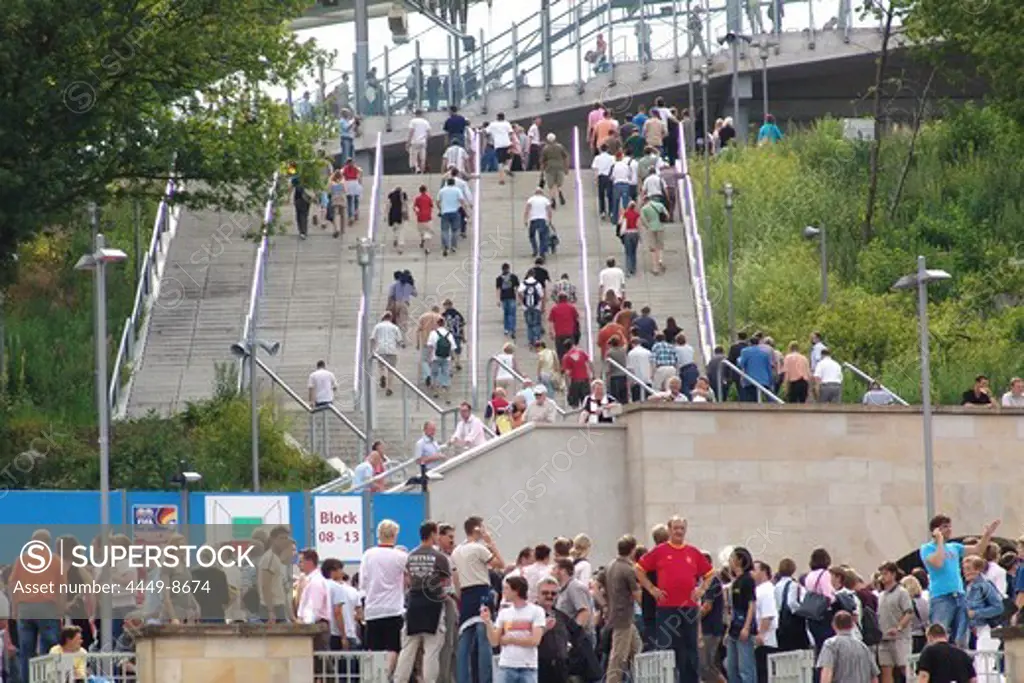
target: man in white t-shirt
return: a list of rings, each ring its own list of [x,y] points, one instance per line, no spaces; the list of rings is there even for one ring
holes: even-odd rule
[[[542,122],[542,118],[536,117],[527,132],[528,148],[527,166],[526,170],[531,171],[540,169],[540,156],[542,145],[540,126]]]
[[[431,373],[433,396],[437,399],[443,392],[446,405],[450,403],[449,393],[451,377],[451,360],[457,342],[451,332],[446,326],[446,319],[442,316],[437,319],[436,328],[430,333],[427,342],[431,360]]]
[[[318,360],[316,367],[317,369],[309,376],[307,385],[308,391],[309,403],[318,408],[332,404],[334,400],[334,391],[338,388],[338,383],[334,374],[326,369],[326,364],[324,360]]]
[[[775,596],[775,587],[771,581],[772,571],[768,564],[755,560],[752,575],[756,583],[755,598],[756,596],[755,616],[757,627],[757,634],[755,638],[755,656],[758,675],[758,680],[768,680],[768,656],[778,651],[777,633],[779,612]]]
[[[321,569],[325,577],[329,579],[329,597],[331,608],[330,629],[332,651],[349,650],[356,650],[360,648],[358,633],[357,613],[362,611],[359,592],[348,583],[348,577],[344,572],[343,564],[335,558],[330,558],[323,561]]]
[[[462,146],[453,143],[446,149],[443,159],[443,167],[449,171],[455,168],[460,177],[469,176],[469,153]]]
[[[498,113],[496,121],[492,122],[488,125],[487,130],[493,141],[495,152],[499,166],[499,184],[503,185],[505,182],[505,175],[509,172],[508,167],[511,156],[510,155],[511,137],[513,133],[513,129],[510,123],[506,121],[504,113]]]
[[[427,145],[431,131],[431,125],[424,115],[422,110],[417,109],[409,124],[409,131],[406,145],[409,155],[410,170],[416,173],[421,173],[425,171]]]
[[[817,389],[819,403],[841,403],[842,393],[842,366],[831,357],[831,353],[828,348],[824,348],[820,351],[821,356],[813,372],[814,383]]]
[[[647,177],[643,179],[642,190],[641,197],[650,199],[657,202],[663,206],[667,206],[665,195],[666,191],[664,181],[660,176],[656,168],[652,167],[648,173]]]
[[[400,525],[386,518],[378,524],[377,531],[378,545],[365,550],[361,560],[360,584],[365,594],[365,620],[366,650],[387,653],[388,675],[392,674],[401,646],[401,636],[405,606],[405,578],[408,553],[395,547]]]
[[[620,300],[624,299],[626,278],[624,271],[616,265],[616,260],[613,258],[608,258],[606,262],[606,267],[599,272],[599,301],[603,301],[608,291],[613,291]]]
[[[631,198],[631,190],[636,185],[630,157],[624,157],[620,155],[612,165],[610,172],[610,179],[612,186],[612,199],[609,214],[613,223],[617,223],[628,205]]]
[[[502,647],[497,666],[501,671],[500,679],[505,683],[537,683],[538,655],[538,646],[543,636],[547,617],[543,608],[527,601],[527,582],[523,577],[507,577],[503,584],[503,604],[508,604],[498,612],[497,618],[492,621],[490,610],[481,607],[481,615],[487,631],[488,639],[492,647]]]
[[[649,389],[652,385],[654,369],[651,351],[644,346],[641,339],[634,336],[630,341],[631,349],[628,353],[626,367],[629,372],[644,382]],[[628,378],[628,383],[630,387],[630,399],[635,402],[645,400],[645,391],[632,378]]]
[[[402,330],[392,321],[393,314],[389,311],[384,313],[380,322],[376,324],[371,334],[371,350],[381,356],[387,364],[393,367],[397,367],[398,357],[398,352],[403,340]],[[386,396],[392,396],[390,373],[383,364],[380,364],[380,386],[386,390]]]
[[[552,203],[545,193],[543,188],[538,187],[533,194],[526,202],[523,218],[524,224],[529,229],[529,237],[534,259],[539,258],[542,264],[548,251],[550,235],[550,226],[552,218]]]
[[[600,153],[595,156],[591,166],[595,173],[595,181],[597,185],[600,218],[605,219],[609,214],[612,208],[612,185],[611,174],[612,168],[615,163],[615,157],[608,152],[607,145],[602,145]]]

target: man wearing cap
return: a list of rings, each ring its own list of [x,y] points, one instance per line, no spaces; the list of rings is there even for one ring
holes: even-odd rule
[[[533,388],[535,399],[527,408],[524,415],[525,422],[552,424],[558,422],[560,417],[557,406],[553,399],[547,397],[547,390],[546,385],[540,384]]]
[[[548,189],[552,207],[556,207],[556,196],[561,205],[566,205],[562,189],[569,158],[568,153],[564,146],[557,142],[556,137],[553,133],[549,133],[546,137],[547,142],[541,152],[540,163],[544,181]]]

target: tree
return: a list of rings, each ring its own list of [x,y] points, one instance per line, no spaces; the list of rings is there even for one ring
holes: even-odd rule
[[[939,63],[946,74],[957,74],[966,79],[984,79],[990,94],[989,99],[1017,120],[1024,122],[1024,102],[1019,98],[1024,89],[1024,41],[1019,40],[1024,28],[1024,6],[1017,0],[916,0],[906,22],[907,32],[914,41],[929,44],[928,55]]]
[[[102,203],[116,196],[158,197],[171,174],[185,182],[175,200],[191,207],[217,205],[230,210],[253,210],[265,201],[268,179],[283,160],[314,159],[313,143],[325,134],[320,123],[290,124],[288,108],[261,94],[257,84],[281,85],[294,83],[326,56],[310,41],[302,45],[289,30],[286,21],[299,15],[310,3],[306,0],[4,0],[0,5],[0,147],[0,272],[8,272],[19,244],[47,226],[61,224],[70,210],[88,200]]]

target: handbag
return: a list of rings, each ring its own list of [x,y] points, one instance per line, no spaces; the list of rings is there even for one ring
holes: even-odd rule
[[[817,592],[820,582],[827,572],[823,569],[814,585],[814,590],[807,592],[802,600],[793,614],[808,621],[819,622],[825,620],[828,616],[831,605],[831,600],[826,596]]]

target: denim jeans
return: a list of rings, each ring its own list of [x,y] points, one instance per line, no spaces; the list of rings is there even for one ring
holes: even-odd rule
[[[420,360],[421,380],[424,382],[431,377],[431,352],[429,346],[423,345],[420,349],[420,355],[419,362]]]
[[[431,369],[432,383],[434,387],[442,387],[446,388],[450,386],[451,381],[450,368],[450,358],[441,358],[435,359],[431,362]]]
[[[542,219],[532,219],[529,225],[529,238],[534,258],[546,256],[549,244],[549,228],[546,220]]]
[[[340,142],[340,154],[343,162],[354,156],[354,139],[349,137],[341,137]]]
[[[699,657],[697,636],[699,616],[699,608],[687,607],[657,607],[657,625],[653,640],[656,650],[674,650],[676,665],[678,683],[699,683]]]
[[[446,213],[441,215],[441,229],[442,247],[446,250],[450,249],[453,250],[457,247],[457,243],[460,221],[459,213],[456,212],[452,213]]]
[[[457,666],[456,677],[457,683],[492,683],[493,671],[492,649],[488,641],[485,625],[481,622],[468,627],[459,634],[457,653]],[[473,661],[477,662],[477,678],[473,677]]]
[[[516,326],[516,301],[513,299],[502,300],[503,320],[503,328],[505,333],[514,337]]]
[[[18,655],[19,665],[22,676],[21,680],[25,682],[29,681],[29,660],[39,654],[47,654],[52,646],[58,644],[61,625],[60,619],[19,619],[17,623],[18,641]]]
[[[349,219],[354,219],[359,210],[359,195],[346,195],[347,215]]]
[[[534,308],[524,307],[524,316],[527,328],[527,335],[528,341],[531,346],[542,339],[543,335],[542,316],[541,312],[539,308]]]
[[[933,623],[943,624],[950,636],[950,641],[955,643],[961,647],[967,647],[968,630],[965,595],[961,593],[937,596],[930,599],[929,620]]]
[[[640,235],[638,231],[631,231],[623,234],[623,245],[625,253],[625,263],[627,275],[635,275],[637,270],[637,254]]]
[[[612,205],[612,182],[610,177],[605,175],[598,175],[598,202],[599,212],[603,215],[608,215],[610,209]]]
[[[610,212],[613,221],[617,223],[620,218],[621,212],[624,212],[630,202],[631,194],[631,184],[623,182],[618,182],[613,185],[612,196],[612,204]]]
[[[537,683],[538,679],[538,669],[532,668],[522,668],[500,667],[498,671],[497,679],[497,683]]]
[[[728,683],[757,683],[757,675],[754,637],[750,636],[745,642],[730,637],[726,637],[726,666]]]

